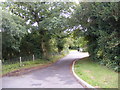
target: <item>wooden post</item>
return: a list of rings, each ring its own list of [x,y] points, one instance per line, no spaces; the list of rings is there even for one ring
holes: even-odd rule
[[[35,60],[34,53],[33,55],[33,62]]]
[[[21,56],[20,59],[20,66],[22,66]]]

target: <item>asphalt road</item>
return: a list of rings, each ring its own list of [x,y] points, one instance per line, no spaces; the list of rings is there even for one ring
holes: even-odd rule
[[[2,80],[2,88],[83,88],[82,84],[81,86],[80,84],[73,75],[71,71],[71,68],[70,68],[73,61],[76,59],[82,58],[88,56],[88,54],[86,53],[80,53],[76,51],[71,51],[68,55],[61,59],[57,62],[50,66],[42,69],[36,70],[27,74],[19,76],[7,77],[3,77]]]

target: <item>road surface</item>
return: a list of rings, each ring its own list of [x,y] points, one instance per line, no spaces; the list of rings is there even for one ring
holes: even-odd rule
[[[71,68],[70,68],[73,61],[76,59],[82,58],[88,56],[88,54],[86,53],[82,53],[75,51],[71,51],[68,55],[61,59],[57,62],[50,66],[42,69],[36,70],[24,75],[18,76],[7,77],[7,76],[2,78],[2,88],[84,88],[76,79],[73,75],[71,71]]]

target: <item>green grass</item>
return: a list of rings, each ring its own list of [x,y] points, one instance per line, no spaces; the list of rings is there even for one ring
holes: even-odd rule
[[[82,59],[76,62],[75,67],[75,73],[82,79],[91,85],[95,87],[102,88],[118,88],[118,73],[113,71],[109,69],[104,66],[102,66],[92,61],[87,57],[87,58]]]
[[[57,55],[52,57],[51,57],[49,61],[47,60],[40,59],[32,61],[33,60],[29,61],[26,61],[22,62],[22,66],[21,67],[19,63],[18,63],[7,65],[2,65],[2,75],[6,74],[10,72],[24,68],[28,68],[37,66],[40,65],[38,66],[43,65],[45,65],[50,64],[55,62],[64,56],[66,55]]]

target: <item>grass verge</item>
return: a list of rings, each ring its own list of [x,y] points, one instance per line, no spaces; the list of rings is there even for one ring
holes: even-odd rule
[[[118,88],[118,73],[113,71],[109,69],[104,66],[99,65],[99,64],[94,62],[89,59],[89,57],[85,58],[84,58],[76,62],[74,69],[75,67],[75,73],[82,79],[91,85],[97,88]]]
[[[4,75],[10,72],[21,69],[25,68],[29,68],[32,67],[45,65],[54,63],[55,62],[61,58],[65,56],[65,54],[61,55],[56,55],[52,57],[51,57],[49,61],[47,60],[39,59],[34,61],[30,60],[32,61],[26,61],[22,62],[22,66],[20,66],[19,62],[14,64],[6,65],[2,65],[2,75]]]

